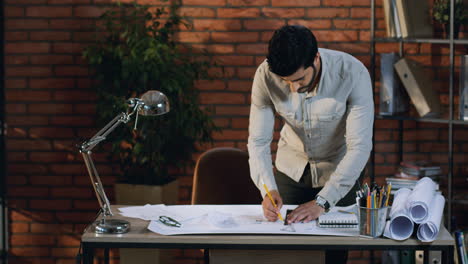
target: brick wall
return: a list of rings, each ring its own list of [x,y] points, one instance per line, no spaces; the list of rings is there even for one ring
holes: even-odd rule
[[[98,207],[83,163],[77,153],[75,144],[95,133],[98,129],[95,123],[95,94],[90,87],[89,71],[81,56],[81,50],[90,42],[96,18],[111,0],[5,0],[6,20],[6,86],[8,134],[7,138],[10,263],[73,263],[83,228],[94,218]],[[223,131],[214,135],[215,141],[213,145],[201,147],[205,149],[215,146],[230,146],[246,149],[250,86],[256,66],[265,58],[267,43],[273,30],[286,23],[307,25],[316,34],[321,46],[351,53],[369,66],[370,31],[370,0],[183,0],[181,12],[189,17],[195,27],[189,31],[182,31],[178,36],[179,41],[192,44],[195,48],[208,50],[225,70],[224,76],[212,81],[200,81],[197,85],[201,92],[201,104],[214,106],[213,118]],[[442,163],[447,172],[447,125],[420,123],[405,121],[404,150],[409,153],[404,158],[427,158]],[[454,130],[455,140],[454,208],[459,224],[467,228],[467,218],[461,214],[467,209],[466,189],[468,140],[466,126],[456,125]],[[376,172],[380,183],[395,171],[398,161],[396,140],[398,121],[378,120],[376,124]],[[408,44],[405,52],[425,64],[434,66],[435,82],[444,102],[448,103],[448,45]],[[97,155],[98,166],[108,194],[113,197],[112,185],[115,180],[111,164],[105,163],[104,155]],[[179,177],[181,184],[179,202],[184,205],[189,202],[191,192],[192,168],[187,168]],[[201,263],[199,251],[179,251],[176,263]],[[369,253],[357,251],[350,254],[353,263],[366,263]],[[381,3],[377,0],[378,36],[384,35]],[[387,52],[398,48],[397,44],[379,44],[376,52]],[[139,3],[162,4],[155,0],[140,0]],[[466,48],[457,45],[457,54],[466,53]],[[442,189],[446,191],[446,184],[442,181]],[[212,72],[221,72],[220,66]]]

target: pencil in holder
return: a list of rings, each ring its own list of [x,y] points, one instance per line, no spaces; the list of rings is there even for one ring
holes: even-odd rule
[[[389,211],[389,207],[374,208],[360,207],[359,212],[359,230],[360,236],[374,238],[380,237],[383,233],[385,227],[387,216]]]

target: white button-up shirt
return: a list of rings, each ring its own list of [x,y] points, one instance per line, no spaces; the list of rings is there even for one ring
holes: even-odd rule
[[[322,71],[318,86],[311,92],[302,94],[291,91],[288,83],[270,71],[266,60],[258,67],[253,81],[249,127],[248,149],[251,177],[264,198],[265,194],[263,182],[272,190],[277,189],[273,171],[270,147],[273,135],[275,110],[286,122],[281,130],[275,165],[277,169],[297,182],[299,181],[307,164],[311,166],[312,187],[323,187],[319,194],[333,206],[348,193],[357,180],[367,161],[372,147],[372,131],[374,116],[373,92],[369,73],[363,64],[351,55],[342,52],[325,49],[320,49]]]

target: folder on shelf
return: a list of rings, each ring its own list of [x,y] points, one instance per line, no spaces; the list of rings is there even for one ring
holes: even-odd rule
[[[416,62],[405,58],[403,58],[393,65],[417,111],[421,117],[425,117],[436,116],[440,114],[440,104],[438,96],[432,86],[432,80],[429,79],[429,74]]]
[[[402,37],[432,37],[432,29],[430,16],[429,11],[429,5],[427,0],[395,0],[398,13],[399,23],[401,30]]]
[[[381,75],[380,84],[380,96],[379,115],[392,115],[405,112],[409,110],[409,100],[408,96],[403,87],[394,69],[394,64],[401,58],[395,53],[380,53],[380,59],[381,63],[380,64]]]

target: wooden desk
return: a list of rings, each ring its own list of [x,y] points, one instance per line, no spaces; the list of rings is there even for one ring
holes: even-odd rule
[[[149,222],[140,219],[123,217],[118,214],[117,218],[128,220],[131,224],[131,229],[129,233],[119,235],[101,234],[95,234],[92,228],[87,228],[81,238],[83,252],[84,264],[93,264],[94,248],[104,248],[104,255],[105,263],[108,263],[108,252],[109,248],[168,248],[191,249],[237,249],[278,250],[325,250],[329,249],[360,250],[425,250],[424,263],[428,263],[428,250],[438,250],[442,251],[442,255],[443,263],[453,263],[454,245],[454,240],[445,227],[441,228],[437,240],[431,243],[423,243],[413,238],[400,242],[389,239],[382,238],[372,239],[357,237],[320,236],[302,235],[190,235],[165,236],[154,233],[146,229]],[[117,208],[113,206],[113,211],[118,212]]]

